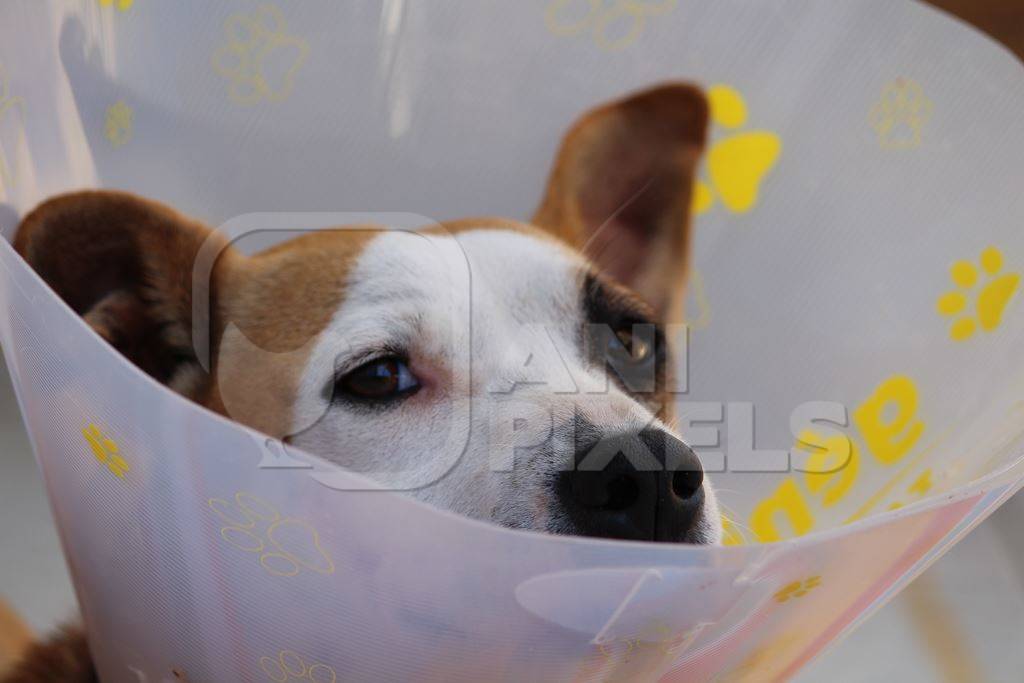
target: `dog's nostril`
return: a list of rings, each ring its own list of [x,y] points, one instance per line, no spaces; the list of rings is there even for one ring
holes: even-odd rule
[[[700,491],[703,483],[703,472],[700,470],[688,470],[684,471],[677,471],[673,474],[672,481],[672,489],[676,496],[684,500],[692,497]]]

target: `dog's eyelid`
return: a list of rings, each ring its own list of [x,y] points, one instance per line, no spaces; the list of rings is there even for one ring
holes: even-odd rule
[[[336,379],[340,379],[354,370],[369,363],[387,358],[396,358],[408,362],[409,354],[402,348],[397,346],[383,345],[355,353],[336,363],[334,375]]]

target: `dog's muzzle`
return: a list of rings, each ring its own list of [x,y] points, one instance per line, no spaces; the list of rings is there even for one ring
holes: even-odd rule
[[[700,518],[704,504],[703,472],[699,459],[687,445],[663,429],[648,428],[636,433],[620,433],[602,437],[591,424],[581,429],[577,426],[575,444],[575,470],[560,473],[557,488],[560,502],[579,535],[622,539],[673,542],[684,542]]]

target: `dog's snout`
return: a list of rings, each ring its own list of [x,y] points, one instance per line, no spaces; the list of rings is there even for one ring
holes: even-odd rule
[[[592,435],[575,440],[575,470],[561,473],[559,495],[564,509],[581,535],[625,539],[682,542],[699,519],[704,501],[703,472],[698,458],[687,445],[664,430],[649,428],[636,433],[625,433],[596,438]]]

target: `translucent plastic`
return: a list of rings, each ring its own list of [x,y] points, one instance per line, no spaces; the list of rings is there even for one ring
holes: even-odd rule
[[[0,11],[0,221],[8,238],[21,215],[50,194],[81,186],[125,187],[215,223],[252,211],[404,211],[440,218],[487,214],[529,217],[561,131],[586,107],[656,81],[687,78],[708,86],[716,123],[694,208],[698,212],[685,418],[719,420],[717,444],[700,449],[709,470],[743,449],[790,449],[797,435],[822,447],[790,472],[711,472],[727,510],[727,546],[713,548],[596,541],[506,530],[434,510],[394,492],[335,490],[318,481],[327,465],[207,412],[148,379],[104,344],[0,242],[0,338],[57,519],[101,675],[108,681],[417,680],[453,681],[768,680],[789,676],[897,591],[1021,485],[1024,307],[1017,296],[1024,259],[1024,193],[1020,193],[1024,75],[1015,59],[967,27],[915,3],[694,1],[688,0],[474,4],[312,2],[271,4],[104,1],[9,4]],[[808,401],[834,401],[850,408],[845,468],[828,467],[838,452],[821,425],[790,425],[795,409]],[[707,424],[689,424],[683,436],[710,444]]]

